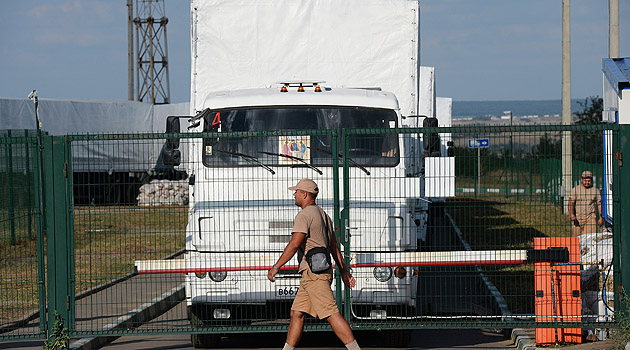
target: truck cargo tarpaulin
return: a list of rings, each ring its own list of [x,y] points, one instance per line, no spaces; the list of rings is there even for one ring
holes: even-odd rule
[[[418,114],[419,56],[419,1],[376,0],[372,1],[358,0],[335,1],[331,0],[275,0],[271,1],[227,0],[193,0],[192,5],[192,73],[191,108],[199,108],[207,92],[248,88],[265,87],[282,80],[315,79],[336,87],[378,87],[397,94],[403,115]]]

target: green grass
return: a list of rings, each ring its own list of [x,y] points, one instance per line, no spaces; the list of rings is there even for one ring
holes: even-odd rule
[[[135,260],[161,259],[185,247],[185,229],[188,217],[188,206],[145,207],[129,206],[111,207],[75,207],[74,214],[75,293],[78,293],[133,272]],[[0,325],[16,320],[33,311],[38,310],[39,298],[37,267],[38,262],[36,240],[22,234],[14,245],[9,244],[3,229],[0,253]]]
[[[560,207],[548,202],[540,200],[539,196],[535,195],[530,196],[522,195],[516,199],[516,195],[506,196],[497,194],[474,197],[474,195],[460,196],[448,201],[448,210],[461,230],[466,240],[471,246],[473,250],[490,249],[516,249],[533,248],[533,237],[566,237],[571,235],[569,218],[562,211]]]
[[[533,248],[533,238],[538,237],[571,237],[569,217],[562,213],[561,208],[549,202],[541,201],[539,196],[533,195],[508,196],[496,194],[476,197],[472,195],[455,197],[447,202],[447,209],[462,232],[464,238],[474,250],[524,249]],[[501,267],[483,267],[484,272],[501,292],[506,301],[511,312],[530,314],[534,313],[534,264],[529,264]]]

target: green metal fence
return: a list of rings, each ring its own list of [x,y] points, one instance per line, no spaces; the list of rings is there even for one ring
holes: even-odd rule
[[[40,160],[37,133],[31,130],[0,130],[0,306],[0,338],[40,338],[45,336],[46,322],[39,322],[39,313],[45,310],[44,267],[44,238],[41,226],[43,224],[41,206],[42,187],[40,173]]]
[[[626,147],[617,125],[548,126],[367,129],[250,132],[240,133],[93,135],[43,136],[44,203],[38,199],[37,137],[2,137],[2,218],[2,309],[3,339],[44,336],[51,327],[55,310],[63,316],[72,337],[153,333],[193,333],[198,343],[215,343],[220,333],[285,331],[288,324],[290,304],[300,285],[294,258],[272,284],[266,278],[267,268],[278,258],[289,239],[294,218],[298,211],[288,187],[305,177],[315,179],[322,190],[318,202],[334,220],[336,233],[358,285],[350,291],[336,278],[332,285],[341,312],[355,329],[395,330],[399,345],[405,342],[409,329],[455,327],[604,328],[616,325],[613,311],[619,304],[618,287],[630,282],[622,270],[624,223],[619,213],[624,202],[619,176],[624,173],[613,153]],[[574,239],[562,187],[562,139],[570,132],[579,136],[571,159],[573,185],[583,170],[593,171],[596,188],[604,188],[606,225]],[[568,248],[568,255],[553,262],[539,255],[549,247]],[[46,207],[46,236],[36,228],[40,204]],[[308,330],[329,330],[327,323],[310,317],[305,325]],[[182,152],[182,163],[173,165],[164,156],[163,150]],[[135,269],[137,261],[154,261],[155,269],[147,273]],[[437,149],[455,156],[454,160],[434,157]],[[44,270],[42,247],[46,246],[48,270]],[[429,143],[439,134],[443,145]],[[48,316],[41,323],[36,312]],[[29,313],[36,315],[18,324]],[[25,287],[14,288],[18,279]]]
[[[611,214],[606,225],[579,235],[579,243],[571,240],[573,224],[566,210],[568,199],[562,195],[562,167],[557,165],[562,159],[561,134],[569,131],[584,134],[602,135],[603,130],[616,130],[615,126],[599,126],[579,127],[561,126],[511,127],[457,127],[435,129],[440,134],[447,133],[452,137],[456,171],[456,196],[444,199],[421,195],[430,200],[426,238],[402,250],[421,253],[401,255],[375,244],[367,247],[350,243],[350,251],[358,257],[368,252],[377,254],[392,267],[387,274],[401,266],[417,276],[410,286],[418,286],[412,306],[392,302],[393,297],[382,301],[380,308],[364,307],[362,315],[360,302],[352,301],[350,318],[356,328],[471,327],[556,327],[560,325],[584,328],[604,327],[613,323],[614,288],[613,275],[613,227],[617,227]],[[414,177],[413,172],[368,174],[345,169],[343,178],[345,193],[344,211],[351,227],[378,237],[404,228],[406,218],[423,220],[419,202],[405,202],[408,198],[393,196],[385,190],[373,191],[387,184],[407,188],[400,193],[413,193],[415,189],[404,183]],[[604,154],[602,137],[592,137],[593,142],[584,147],[602,150],[599,155],[591,154],[587,163],[574,158],[586,159],[581,155],[570,156],[573,171],[571,186],[578,185],[581,172],[587,170],[594,172],[595,187],[601,189],[606,179],[612,182],[612,170],[604,170],[604,161],[612,159],[612,153]],[[545,244],[549,246],[568,247],[572,260],[545,264],[518,256],[517,252],[526,251],[528,257]],[[402,140],[417,133],[429,133],[432,129],[405,129],[393,131],[347,130],[344,139],[351,143],[353,137],[379,137],[376,132],[398,132]],[[573,274],[573,279],[562,280],[564,289],[551,292],[547,284],[554,284],[554,277]],[[388,214],[388,225],[375,224],[366,218],[377,216],[379,210]],[[620,206],[616,199],[607,198],[616,207]],[[472,256],[474,261],[466,260],[465,256]],[[568,265],[575,271],[566,272]],[[451,251],[458,252],[444,258]]]

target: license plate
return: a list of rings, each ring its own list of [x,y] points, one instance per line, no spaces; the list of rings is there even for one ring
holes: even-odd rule
[[[276,297],[295,297],[299,289],[299,286],[289,287],[291,286],[279,286],[275,289],[275,293]]]

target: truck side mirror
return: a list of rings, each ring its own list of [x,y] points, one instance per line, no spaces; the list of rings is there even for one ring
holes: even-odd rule
[[[426,153],[431,157],[436,156],[440,156],[440,142],[439,135],[433,132],[431,133],[425,133],[423,137],[423,147]],[[437,118],[433,117],[428,117],[423,120],[423,127],[438,127],[438,122]]]
[[[178,116],[169,116],[167,117],[166,126],[166,133],[179,133],[180,131],[180,117]],[[179,138],[172,138],[174,139],[168,139],[167,141],[167,145],[170,145],[171,149],[175,149],[179,148],[179,142],[180,142]]]
[[[204,127],[206,132],[219,132],[219,128],[221,124],[221,116],[220,112],[211,113],[210,109],[206,109],[203,114],[204,121],[205,125]],[[204,138],[204,146],[214,146],[219,142],[219,138]]]
[[[179,138],[166,139],[166,144],[163,148],[161,153],[161,157],[164,165],[171,166],[177,166],[181,164],[181,151],[177,148],[179,148],[180,142]],[[166,123],[166,133],[172,134],[180,132],[180,116],[168,116]]]

